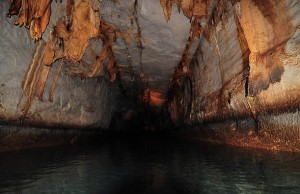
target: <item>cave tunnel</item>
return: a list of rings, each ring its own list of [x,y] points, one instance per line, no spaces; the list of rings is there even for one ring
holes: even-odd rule
[[[300,193],[300,105],[300,0],[0,0],[0,193],[244,193]]]

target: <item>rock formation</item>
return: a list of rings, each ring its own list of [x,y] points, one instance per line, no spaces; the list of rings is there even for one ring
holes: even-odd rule
[[[248,0],[234,1],[225,1],[219,0],[215,5],[200,38],[200,43],[189,64],[191,68],[190,73],[185,74],[186,79],[180,74],[175,74],[173,80],[173,88],[169,102],[169,109],[174,121],[192,124],[199,124],[204,123],[208,124],[210,133],[228,142],[239,140],[236,144],[243,144],[244,138],[248,136],[260,139],[264,142],[268,139],[278,147],[286,146],[295,147],[299,134],[299,92],[297,92],[300,83],[297,77],[299,57],[299,29],[300,5],[298,1],[275,1],[271,0],[263,1]],[[182,70],[182,65],[178,65],[177,69]],[[257,141],[253,140],[254,144],[259,144]],[[256,130],[256,133],[248,132]]]
[[[7,16],[10,17],[13,15],[18,15],[18,17],[14,22],[14,24],[20,26],[24,26],[30,30],[30,36],[35,40],[37,40],[41,38],[42,34],[46,29],[47,26],[49,22],[51,11],[51,0],[46,0],[42,1],[36,0],[13,0],[9,9]]]
[[[15,106],[20,105],[23,109],[23,120],[29,120],[41,123],[48,123],[49,119],[40,114],[36,118],[32,117],[40,107],[49,108],[58,103],[55,88],[61,88],[59,93],[63,93],[62,85],[70,81],[73,88],[86,87],[77,83],[87,82],[87,88],[95,80],[105,80],[99,85],[91,87],[87,93],[81,92],[79,99],[92,106],[85,107],[79,104],[69,115],[78,116],[75,112],[86,114],[90,111],[93,118],[98,114],[103,115],[106,109],[97,111],[91,91],[95,87],[102,91],[96,105],[118,107],[111,110],[107,118],[111,118],[113,114],[118,115],[131,115],[140,108],[140,102],[144,102],[145,110],[157,109],[168,112],[171,121],[178,126],[193,126],[199,133],[203,132],[230,142],[232,137],[242,140],[248,137],[254,142],[267,140],[280,142],[278,146],[297,147],[297,140],[300,136],[299,93],[300,84],[298,80],[299,68],[299,45],[300,3],[296,0],[155,0],[121,0],[117,1],[107,0],[69,0],[58,2],[53,1],[14,0],[9,9],[7,3],[2,3],[1,10],[9,10],[7,16],[18,15],[17,20],[6,19],[1,15],[0,43],[10,52],[22,56],[15,59],[10,55],[0,64],[6,64],[2,74],[9,73],[14,77],[24,76],[22,91],[16,89],[22,98],[20,103],[16,103],[17,95],[12,95],[12,102],[8,102],[9,91],[13,88],[18,88],[16,81],[11,83],[4,77],[0,84],[5,84],[0,91],[5,97],[0,97],[0,115],[9,120],[19,118]],[[59,104],[56,111],[70,110],[74,106],[70,101],[65,105]],[[49,90],[48,98],[52,103],[33,101],[34,97],[42,101],[45,89]],[[12,28],[12,23],[29,27],[29,33],[24,29]],[[81,125],[103,123],[103,119],[85,122]],[[32,52],[35,46],[35,53],[24,54],[25,47]],[[23,36],[19,43],[16,39],[18,31]],[[49,122],[64,125],[64,120]],[[9,69],[10,62],[17,70]],[[46,111],[49,115],[58,112]],[[207,131],[198,125],[205,125]],[[28,69],[20,68],[29,64]],[[61,75],[65,81],[59,82]]]

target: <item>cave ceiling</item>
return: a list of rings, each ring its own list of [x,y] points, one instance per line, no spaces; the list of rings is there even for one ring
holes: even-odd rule
[[[142,99],[155,105],[162,105],[167,92],[170,80],[176,68],[179,73],[189,73],[189,62],[194,54],[199,43],[199,38],[203,28],[211,12],[215,1],[207,0],[126,0],[60,0],[56,1],[48,0],[43,1],[35,0],[13,0],[7,14],[11,23],[17,26],[27,28],[28,32],[36,47],[30,64],[19,64],[21,65],[29,65],[22,84],[22,91],[27,97],[23,110],[25,116],[34,98],[42,100],[44,88],[46,81],[53,81],[48,100],[52,101],[58,75],[63,63],[67,63],[67,72],[82,79],[101,77],[114,82],[120,82],[124,90],[133,93],[140,90],[145,94]],[[56,77],[52,80],[47,80],[49,71],[53,65],[59,66]]]

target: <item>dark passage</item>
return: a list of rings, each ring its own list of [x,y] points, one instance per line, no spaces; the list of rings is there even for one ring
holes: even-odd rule
[[[146,137],[116,138],[104,140],[100,143],[85,145],[74,145],[34,149],[1,153],[0,162],[0,193],[300,193],[300,153],[271,152],[258,150],[252,150],[216,145],[210,145],[193,142],[188,142],[181,140],[167,139],[150,135]]]

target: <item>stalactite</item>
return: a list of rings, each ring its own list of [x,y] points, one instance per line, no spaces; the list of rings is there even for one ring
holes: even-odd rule
[[[68,0],[66,6],[66,12],[67,18],[60,18],[53,30],[50,30],[48,42],[44,43],[41,39],[37,46],[31,62],[25,75],[22,87],[23,92],[26,96],[25,106],[24,104],[22,118],[24,118],[28,112],[35,97],[41,100],[44,92],[44,88],[48,77],[49,72],[54,62],[61,59],[74,63],[80,62],[92,38],[100,38],[103,42],[101,51],[95,58],[94,62],[89,70],[85,72],[75,67],[70,67],[73,74],[78,74],[83,78],[92,78],[99,75],[105,65],[108,72],[108,76],[111,81],[115,81],[117,74],[117,68],[116,61],[112,47],[113,42],[117,38],[115,30],[113,26],[107,23],[100,17],[100,13],[98,7],[94,9],[93,4],[91,0],[86,1],[82,0]],[[31,36],[34,40],[38,40],[45,29],[48,23],[51,11],[50,6],[51,0],[47,1],[39,2],[35,0],[22,0],[22,2],[18,1],[14,1],[11,6],[8,16],[18,14],[20,2],[22,5],[22,9],[18,19],[17,24],[22,25],[29,26]],[[52,85],[49,94],[49,100],[53,102],[53,95],[60,70],[62,65],[59,65],[57,72],[54,76]],[[42,13],[46,16],[41,17]]]
[[[51,11],[51,1],[53,0],[42,0],[44,1],[36,0],[14,0],[11,5],[8,13],[7,14],[8,17],[11,17],[13,15],[18,15],[18,17],[14,22],[15,25],[28,27],[30,31],[30,35],[32,39],[36,40],[40,39],[44,31],[45,31],[50,19]]]
[[[160,3],[163,9],[164,15],[167,22],[170,20],[172,11],[172,0],[160,0]]]
[[[31,106],[34,96],[34,90],[35,86],[38,76],[39,71],[42,65],[42,61],[45,53],[45,47],[43,47],[41,52],[40,53],[39,58],[36,65],[35,66],[33,70],[33,72],[31,76],[32,77],[29,83],[29,87],[27,89],[27,95],[26,99],[25,104],[22,111],[22,121],[25,118]]]
[[[172,5],[173,3],[177,5],[177,7],[178,11],[182,10],[183,14],[189,19],[192,20],[193,17],[199,17],[199,18],[208,16],[208,9],[207,9],[211,2],[211,0],[160,0],[160,3],[163,9],[164,15],[167,22],[170,20],[171,16],[172,9]]]
[[[13,1],[9,9],[9,12],[7,13],[7,17],[11,17],[13,15],[18,15],[20,11],[22,4],[22,0],[13,0]]]
[[[38,81],[37,81],[35,89],[35,97],[41,101],[42,101],[42,97],[44,90],[45,84],[48,77],[49,72],[51,67],[49,66],[43,65],[39,75]]]
[[[41,39],[38,43],[38,45],[36,47],[34,54],[24,77],[24,81],[22,83],[22,93],[24,93],[32,79],[32,75],[35,68],[37,64],[37,62],[39,58],[39,53],[42,48],[45,44],[46,43],[42,40]]]
[[[42,97],[44,90],[45,84],[47,80],[49,72],[52,66],[56,59],[55,55],[57,50],[59,50],[59,46],[57,40],[58,39],[54,37],[53,31],[51,31],[49,35],[49,40],[45,47],[45,54],[43,60],[43,65],[41,71],[40,71],[38,80],[36,84],[35,91],[35,97],[42,101]]]

